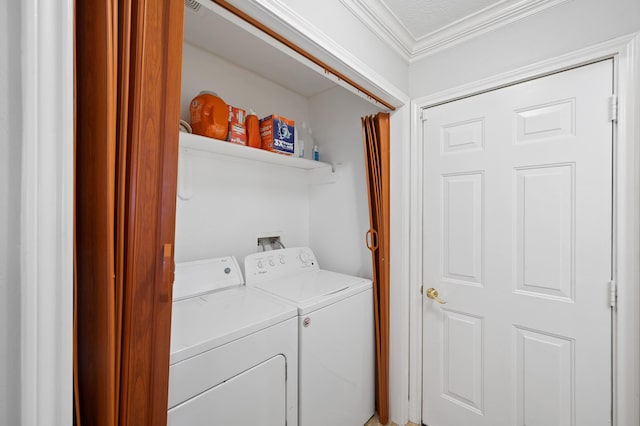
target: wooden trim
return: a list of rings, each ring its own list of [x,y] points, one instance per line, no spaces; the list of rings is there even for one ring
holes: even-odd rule
[[[122,348],[124,283],[126,259],[125,254],[126,235],[125,231],[126,215],[127,171],[127,129],[129,122],[128,108],[130,67],[131,21],[132,5],[130,1],[121,1],[119,5],[117,63],[118,73],[117,90],[119,102],[117,106],[118,110],[116,131],[119,143],[116,154],[115,185],[115,253],[114,261],[115,275],[114,290],[115,296],[114,315],[116,335],[115,339],[116,371],[120,372],[122,367]],[[116,378],[116,390],[120,390],[122,377],[120,373]],[[119,413],[119,393],[116,399],[116,412]]]
[[[184,4],[181,0],[132,1],[129,87],[127,136],[128,140],[127,161],[125,248],[121,393],[120,398],[120,424],[161,425],[167,422],[168,391],[173,269],[173,253],[177,179],[178,137]]]
[[[324,62],[307,51],[278,33],[247,14],[241,10],[224,0],[210,0],[266,34],[275,39],[310,61],[324,69],[326,73],[329,73],[353,87],[358,91],[364,94],[394,112],[396,108],[359,84]]]
[[[75,357],[78,372],[76,393],[82,422],[97,425],[112,426],[117,424],[117,361],[114,310],[115,303],[113,258],[114,248],[114,191],[116,102],[115,93],[117,74],[115,66],[116,9],[113,1],[77,1],[76,6],[76,78],[77,108],[76,125],[77,141],[75,193],[76,199],[76,244],[75,249],[77,264],[76,276],[77,350]]]
[[[381,262],[380,310],[381,355],[383,378],[383,390],[386,395],[385,400],[381,402],[381,412],[387,415],[380,419],[388,423],[389,409],[389,298],[390,293],[389,288],[390,284],[389,280],[390,214],[390,138],[389,113],[377,113],[376,118],[376,125],[380,156],[379,160],[381,172],[380,178],[381,184],[381,228],[383,236],[381,240]]]
[[[364,160],[367,177],[368,198],[369,206],[370,229],[368,232],[375,235],[376,241],[367,245],[371,252],[372,274],[375,342],[376,376],[376,388],[375,392],[376,402],[379,417],[383,420],[387,418],[386,410],[382,408],[385,399],[381,394],[382,385],[384,374],[381,359],[382,359],[381,350],[382,343],[381,336],[380,313],[380,299],[379,295],[380,279],[380,262],[379,249],[380,241],[378,235],[378,225],[380,221],[380,207],[379,174],[377,164],[377,147],[374,146],[373,139],[375,138],[373,129],[372,116],[362,118],[364,152],[366,156]]]

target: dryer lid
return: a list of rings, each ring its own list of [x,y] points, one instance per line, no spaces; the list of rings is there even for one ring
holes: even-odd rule
[[[268,327],[297,315],[296,307],[269,295],[244,286],[242,286],[173,302],[171,337],[171,350],[170,363],[173,364]]]

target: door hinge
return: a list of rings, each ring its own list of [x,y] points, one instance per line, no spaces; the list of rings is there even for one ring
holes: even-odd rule
[[[427,111],[426,109],[422,109],[420,115],[420,117],[422,121],[426,121],[427,119]]]
[[[611,95],[609,99],[609,121],[617,122],[618,116],[618,99],[617,95]]]
[[[609,301],[610,307],[615,309],[617,305],[617,283],[614,281],[610,281],[609,284]]]

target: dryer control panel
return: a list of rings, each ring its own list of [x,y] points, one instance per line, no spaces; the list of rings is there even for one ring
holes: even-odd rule
[[[173,300],[175,301],[214,291],[236,286],[243,284],[243,279],[240,267],[235,257],[229,256],[230,257],[213,258],[186,262],[176,263],[175,268],[175,276],[173,288]]]
[[[255,253],[247,256],[244,261],[245,279],[247,285],[250,285],[284,277],[289,277],[301,273],[318,270],[319,266],[313,251],[307,247],[299,247],[297,248],[289,248]]]

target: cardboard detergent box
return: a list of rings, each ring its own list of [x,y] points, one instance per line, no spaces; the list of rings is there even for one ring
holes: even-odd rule
[[[247,139],[245,123],[246,110],[229,105],[228,106],[229,113],[228,120],[228,133],[227,140],[230,142],[242,145],[247,145]]]
[[[290,155],[294,154],[294,121],[277,115],[271,115],[260,120],[260,132],[262,143],[262,149],[283,154]]]

